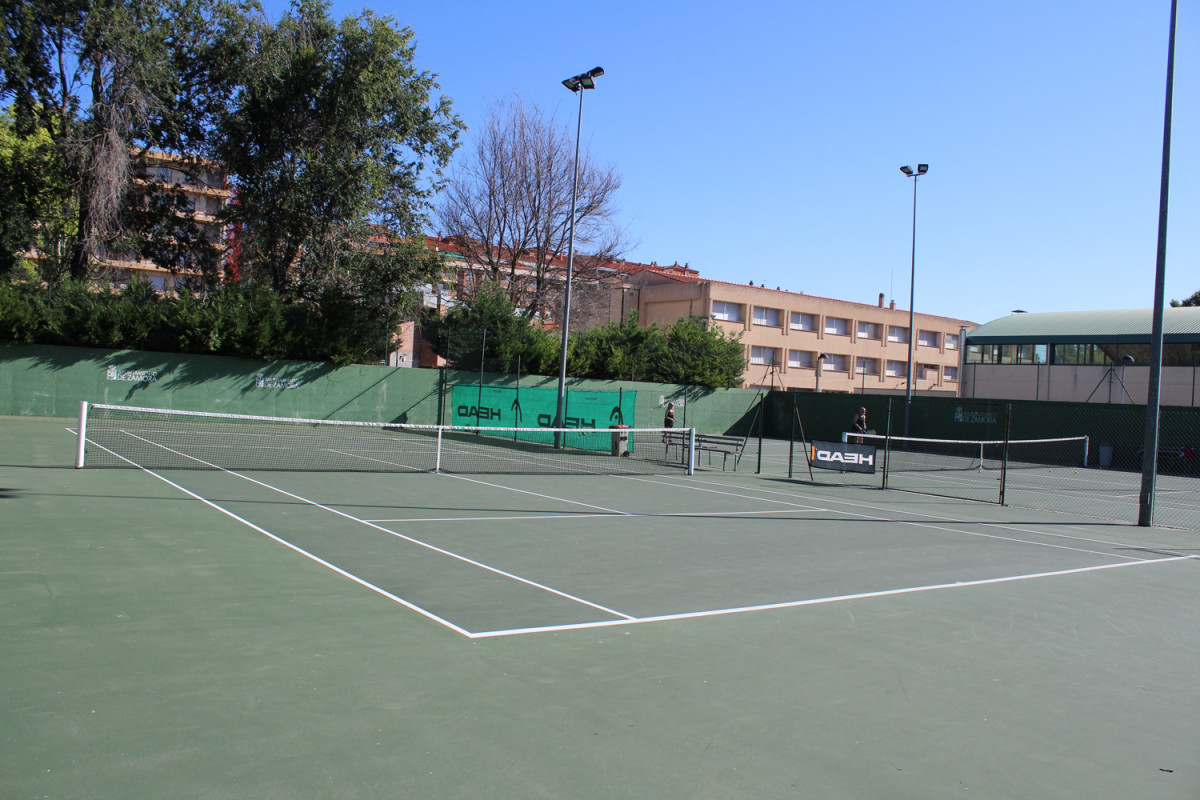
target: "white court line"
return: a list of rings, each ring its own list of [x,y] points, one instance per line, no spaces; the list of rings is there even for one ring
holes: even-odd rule
[[[372,523],[354,516],[247,476],[175,450],[123,430],[122,433],[229,475],[237,477],[262,487],[360,524],[476,567],[612,615],[625,619],[633,618],[620,612],[494,567]],[[122,458],[127,462],[161,478],[132,461]],[[221,508],[209,501],[203,501],[215,508]],[[425,612],[430,618],[441,619],[432,614]],[[405,602],[406,607],[416,607]],[[455,630],[462,631],[457,626],[453,626]],[[188,492],[199,499],[198,495]]]
[[[226,473],[295,499],[419,545],[497,573],[568,598],[621,618],[622,619],[585,623],[512,629],[472,633],[376,586],[333,565],[223,508],[160,475],[137,464],[97,444],[101,448],[123,460],[236,520],[301,554],[366,587],[398,603],[467,637],[472,639],[545,632],[578,630],[655,622],[700,618],[775,609],[791,608],[850,600],[898,595],[952,588],[958,588],[1096,571],[1125,566],[1156,564],[1172,561],[1189,560],[1198,558],[1194,556],[1179,556],[1156,559],[1139,559],[1074,548],[1051,545],[1047,546],[1110,557],[1128,559],[1121,563],[1026,575],[1005,577],[880,591],[839,596],[726,609],[722,609],[638,618],[623,614],[520,578],[425,543],[344,513],[241,474],[220,467],[182,453],[180,455]],[[823,506],[810,506],[798,503],[710,489],[687,484],[671,483],[665,481],[627,476],[619,476],[626,480],[636,480],[680,488],[687,488],[762,502],[772,502],[789,506],[790,508],[767,512],[714,512],[731,514],[744,513],[794,513],[798,511],[815,511],[829,513],[844,514],[882,521],[928,528],[991,538],[1003,539],[1028,544],[1040,544],[1025,540],[993,536],[936,525],[910,522],[833,509]],[[468,481],[506,490],[535,495],[544,498],[561,500],[565,502],[574,502],[504,486],[471,479],[461,478]],[[822,498],[811,498],[836,504],[882,511],[891,511],[866,504]],[[703,512],[688,512],[676,514],[646,515],[630,514],[626,512],[612,512],[616,515],[632,517],[643,516],[700,516]],[[917,512],[910,512],[915,515],[936,519],[948,520],[948,518]],[[745,490],[745,487],[715,483],[708,485]],[[1042,531],[1010,528],[1031,533],[1060,536]],[[171,449],[149,440],[143,440],[152,445],[167,450]],[[766,494],[783,494],[785,493],[767,489]],[[577,516],[611,516],[610,514],[576,515]],[[994,523],[978,523],[990,526]],[[127,434],[138,438],[136,434]],[[788,497],[796,497],[789,493]]]
[[[463,517],[423,517],[388,519],[372,519],[367,521],[378,523],[405,522],[403,523],[444,522],[501,521],[579,519],[597,518],[602,519],[663,518],[679,517],[685,518],[720,517],[733,517],[782,514],[799,514],[808,511],[815,513],[826,511],[825,509],[788,508],[782,509],[735,511],[638,513],[634,512],[600,513],[509,515]]]
[[[481,485],[536,497],[594,509],[616,515],[628,516],[627,512],[592,504],[515,488],[454,474],[444,474],[443,477],[448,477]]]
[[[1194,560],[1197,556],[1180,556],[1169,558],[1145,560],[1040,573],[896,589],[726,609],[712,610],[646,617],[625,621],[607,621],[588,623],[501,630],[468,634],[469,638],[476,639],[539,633],[570,631],[648,623],[702,618],[833,603],[854,600],[869,599],[950,589],[954,589],[1093,572],[1124,567],[1154,565],[1177,561]]]
[[[897,519],[893,517],[846,511],[825,507],[820,509],[830,513],[888,522],[894,524],[949,532],[975,537],[992,539],[1048,548],[1065,550],[1113,558],[1134,560],[1131,556],[1064,545],[986,533],[941,525]],[[1007,525],[999,523],[980,522],[975,524],[987,527],[1105,545],[1124,547],[1128,544]],[[758,497],[715,490],[693,485],[668,483],[663,481],[623,476],[623,480],[633,480],[692,489],[762,502],[789,504],[789,501]],[[859,503],[784,493],[776,490],[756,490],[768,494],[780,494],[790,497],[803,497],[807,499],[819,499],[830,503],[895,514],[895,510]],[[945,522],[956,522],[951,518],[907,510],[904,513]],[[706,485],[745,490],[745,487],[723,484],[711,483]],[[814,507],[796,504],[800,509]]]
[[[138,469],[231,518],[264,535],[278,543],[350,580],[397,603],[464,636],[472,636],[470,632],[435,614],[389,592],[313,554],[186,488],[153,471],[146,468],[95,442],[90,443],[100,448]]]

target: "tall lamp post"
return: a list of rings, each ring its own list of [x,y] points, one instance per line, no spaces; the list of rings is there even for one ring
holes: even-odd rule
[[[562,81],[565,87],[579,96],[579,106],[577,124],[577,135],[574,161],[568,244],[568,258],[561,324],[562,330],[558,393],[554,428],[565,428],[565,385],[568,351],[569,321],[573,271],[573,252],[578,181],[580,142],[584,90],[595,88],[595,78],[604,74],[604,70],[599,66],[588,71]],[[560,446],[561,433],[555,432],[555,447]]]
[[[906,396],[904,422],[904,435],[908,436],[913,387],[914,363],[914,348],[916,336],[914,306],[916,218],[917,178],[928,172],[929,164],[918,164],[916,173],[908,166],[899,167],[903,174],[913,180],[913,212],[912,235],[912,252],[910,272],[910,295],[908,369],[906,383]]]

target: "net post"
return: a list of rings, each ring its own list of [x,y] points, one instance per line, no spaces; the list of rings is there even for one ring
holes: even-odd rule
[[[998,501],[1001,506],[1005,505],[1005,496],[1007,472],[1009,456],[1009,443],[1011,438],[1012,404],[1005,405],[1005,412],[1004,435],[1002,449],[1002,460]]]
[[[437,432],[437,437],[434,474],[440,473],[440,468],[443,446],[443,427],[438,425]]]
[[[687,471],[689,476],[694,474],[695,458],[695,446],[696,428],[688,428],[688,435]]]
[[[765,403],[767,395],[763,394],[759,403],[759,412],[757,416],[758,424],[758,451],[756,463],[756,474],[761,474],[762,468],[762,451],[764,427]]]
[[[81,401],[79,410],[78,431],[78,437],[75,468],[82,469],[85,464],[86,432],[88,405],[87,401]]]
[[[891,433],[893,410],[893,404],[894,398],[889,398],[885,432],[884,449],[884,464],[882,472],[881,487],[887,490],[890,465],[891,439]],[[911,337],[911,329],[909,333]]]
[[[789,393],[791,397],[791,408],[789,438],[788,461],[788,480],[792,479],[793,475],[793,464],[795,433],[796,421],[798,414],[796,407],[795,393]]]
[[[1090,438],[1087,434],[1083,438],[1083,462],[1082,466],[1086,467],[1088,463],[1089,447]]]

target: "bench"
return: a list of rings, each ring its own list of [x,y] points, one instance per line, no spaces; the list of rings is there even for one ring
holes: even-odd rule
[[[1191,473],[1200,472],[1200,447],[1189,445],[1168,446],[1160,444],[1158,449],[1157,458],[1158,467],[1160,471]],[[1138,448],[1138,458],[1140,462],[1144,453],[1144,448]]]
[[[742,454],[746,440],[742,437],[695,433],[695,448],[698,453],[708,453],[711,466],[713,454],[720,454],[722,458],[722,471],[726,470],[729,458],[733,456],[733,469],[736,470]],[[669,453],[671,447],[680,447],[681,458],[688,444],[688,435],[685,431],[665,433],[664,440]]]

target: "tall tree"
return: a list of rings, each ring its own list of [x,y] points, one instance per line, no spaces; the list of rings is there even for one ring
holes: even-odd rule
[[[240,228],[240,266],[248,278],[266,283],[287,297],[311,300],[333,291],[379,303],[438,271],[438,263],[397,242],[418,233],[426,218],[431,197],[440,187],[441,173],[456,146],[461,122],[453,115],[448,98],[432,99],[436,77],[414,68],[413,32],[369,11],[335,22],[323,0],[298,0],[277,25],[260,29],[255,36],[253,68],[221,124],[220,160],[236,175],[238,202],[226,209],[226,218]]]
[[[515,97],[493,107],[474,148],[457,169],[439,207],[438,219],[445,233],[456,238],[470,262],[483,266],[489,281],[504,286],[515,303],[533,315],[556,311],[551,302],[557,298],[561,282],[551,274],[561,269],[567,255],[575,152],[573,135]],[[615,199],[622,180],[614,168],[597,165],[587,152],[580,155],[575,227],[576,274],[584,284],[593,277],[595,268],[619,256],[625,245],[622,232],[615,222]]]
[[[70,192],[76,220],[53,250],[66,250],[71,276],[85,279],[107,248],[119,243],[125,206],[130,202],[130,179],[138,151],[154,147],[176,153],[194,152],[211,126],[211,114],[229,93],[237,70],[229,67],[240,48],[236,39],[247,27],[245,0],[5,0],[0,5],[4,28],[0,38],[0,98],[12,99],[17,135],[28,138],[40,129],[48,134]],[[54,251],[42,254],[53,260]]]
[[[550,333],[531,323],[529,317],[515,309],[506,291],[496,283],[484,283],[474,294],[444,313],[426,308],[421,325],[423,334],[435,353],[445,358],[453,369],[476,370],[482,368],[496,372],[513,372],[519,370],[533,374],[551,374],[558,363],[559,343]]]

